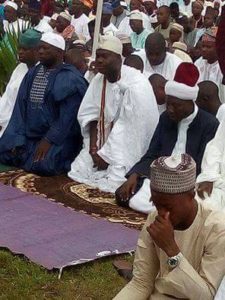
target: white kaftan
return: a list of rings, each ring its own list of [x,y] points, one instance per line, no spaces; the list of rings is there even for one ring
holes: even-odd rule
[[[174,78],[177,68],[182,62],[182,60],[174,54],[170,53],[167,52],[164,60],[160,65],[152,66],[150,64],[146,56],[146,53],[144,49],[141,50],[134,53],[142,58],[144,65],[144,75],[146,75],[148,79],[149,77],[150,76],[154,74],[158,74],[162,75],[165,79],[170,80],[172,80]]]
[[[16,68],[12,74],[10,80],[7,85],[6,89],[3,95],[0,99],[0,125],[2,128],[0,131],[0,137],[2,136],[6,128],[7,127],[13,111],[17,96],[20,85],[28,70],[28,68],[26,64],[22,63],[20,63]]]
[[[124,176],[129,170],[142,156],[146,152],[153,134],[158,122],[159,115],[155,97],[152,89],[144,75],[137,70],[133,68],[123,65],[121,71],[121,79],[114,83],[106,82],[105,104],[104,115],[105,131],[109,133],[104,144],[98,152],[98,155],[104,159],[109,165],[106,171],[97,171],[93,166],[93,162],[89,152],[89,124],[93,121],[99,121],[101,106],[101,99],[103,84],[103,74],[98,74],[93,78],[79,109],[78,118],[84,139],[84,145],[82,150],[71,166],[71,171],[68,173],[69,177],[79,182],[88,184],[92,186],[97,187],[101,190],[106,191],[113,192],[126,180]],[[113,122],[113,128],[110,127]]]
[[[199,59],[195,61],[195,64],[198,69],[200,74],[199,81],[200,82],[208,80],[213,82],[217,85],[219,89],[219,93],[221,101],[222,102],[224,103],[225,101],[225,87],[222,83],[223,77],[219,64],[219,63],[217,60],[215,63],[211,64],[208,63],[207,60],[200,57]]]
[[[83,38],[86,42],[87,41],[90,39],[89,29],[88,28],[88,24],[90,20],[85,14],[83,14],[78,18],[74,18],[74,16],[72,16],[71,25],[73,25],[75,29],[75,33],[79,36]]]
[[[207,198],[203,201],[209,203],[217,209],[225,209],[225,119],[223,119],[219,126],[216,134],[213,140],[212,140],[207,144],[203,158],[202,162],[201,173],[197,179],[197,183],[208,181],[209,182],[213,182],[213,188],[211,196]]]

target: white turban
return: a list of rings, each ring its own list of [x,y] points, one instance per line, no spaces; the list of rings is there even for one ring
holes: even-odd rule
[[[195,101],[196,100],[198,95],[199,87],[196,85],[192,87],[182,83],[179,83],[175,81],[168,81],[165,86],[165,93],[166,95],[175,97],[181,100],[191,100]]]
[[[15,2],[11,1],[6,1],[4,5],[5,7],[8,6],[12,7],[13,9],[17,11],[18,10],[18,6]]]
[[[47,32],[42,35],[41,41],[42,41],[51,45],[64,51],[65,49],[65,41],[63,37],[58,34],[51,32]]]
[[[143,18],[141,13],[142,12],[138,11],[135,10],[131,12],[130,15],[130,20],[141,20],[142,22]]]
[[[70,23],[72,18],[72,17],[69,13],[63,12],[62,12],[58,15],[65,19],[69,21]]]
[[[114,36],[108,35],[106,36],[100,36],[99,45],[98,44],[98,49],[102,49],[110,51],[120,55],[121,56],[122,56],[122,52],[123,48],[121,41],[116,37]]]

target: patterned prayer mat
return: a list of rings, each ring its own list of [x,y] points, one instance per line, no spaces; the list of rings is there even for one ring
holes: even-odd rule
[[[0,173],[0,182],[4,184],[16,187],[25,192],[30,192],[36,195],[40,195],[46,197],[51,200],[62,204],[75,210],[76,211],[88,214],[98,218],[103,218],[115,223],[122,223],[127,226],[141,229],[146,219],[146,215],[139,213],[137,213],[129,209],[119,207],[115,202],[115,199],[113,194],[102,192],[97,189],[92,188],[84,184],[80,184],[73,181],[64,175],[49,177],[41,177],[33,174],[27,173],[22,170],[13,170]]]

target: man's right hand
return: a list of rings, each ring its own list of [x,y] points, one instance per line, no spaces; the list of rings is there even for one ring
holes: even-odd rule
[[[135,191],[137,184],[139,175],[135,173],[133,173],[133,174],[129,176],[128,180],[124,183],[117,189],[116,194],[122,201],[128,201],[135,192]]]
[[[197,192],[199,197],[203,200],[205,199],[205,193],[207,193],[210,198],[213,188],[213,182],[209,182],[205,181],[206,182],[199,183],[198,187],[197,188]]]

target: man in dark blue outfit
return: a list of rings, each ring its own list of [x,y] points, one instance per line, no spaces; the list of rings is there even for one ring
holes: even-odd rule
[[[27,74],[22,83],[20,88],[11,120],[5,132],[0,141],[0,161],[5,164],[13,165],[38,174],[47,175],[53,175],[68,171],[72,162],[81,149],[82,141],[79,125],[77,119],[77,115],[80,104],[87,88],[87,83],[80,73],[72,66],[63,64],[63,56],[65,48],[65,42],[62,37],[54,33],[46,33],[42,35],[39,53],[40,57],[40,64],[30,70]]]
[[[187,63],[182,63],[178,68],[174,80],[167,82],[165,86],[165,90],[167,97],[166,101],[167,109],[161,116],[147,152],[134,166],[126,175],[127,181],[120,187],[116,190],[116,197],[119,204],[125,206],[129,206],[134,209],[148,214],[153,208],[150,202],[150,192],[149,171],[151,163],[156,159],[162,156],[167,156],[186,153],[192,156],[196,162],[197,172],[199,175],[201,168],[201,164],[206,145],[215,135],[219,122],[215,117],[200,109],[194,103],[198,94],[198,88],[196,84],[199,77],[199,73],[197,69],[193,64]]]

